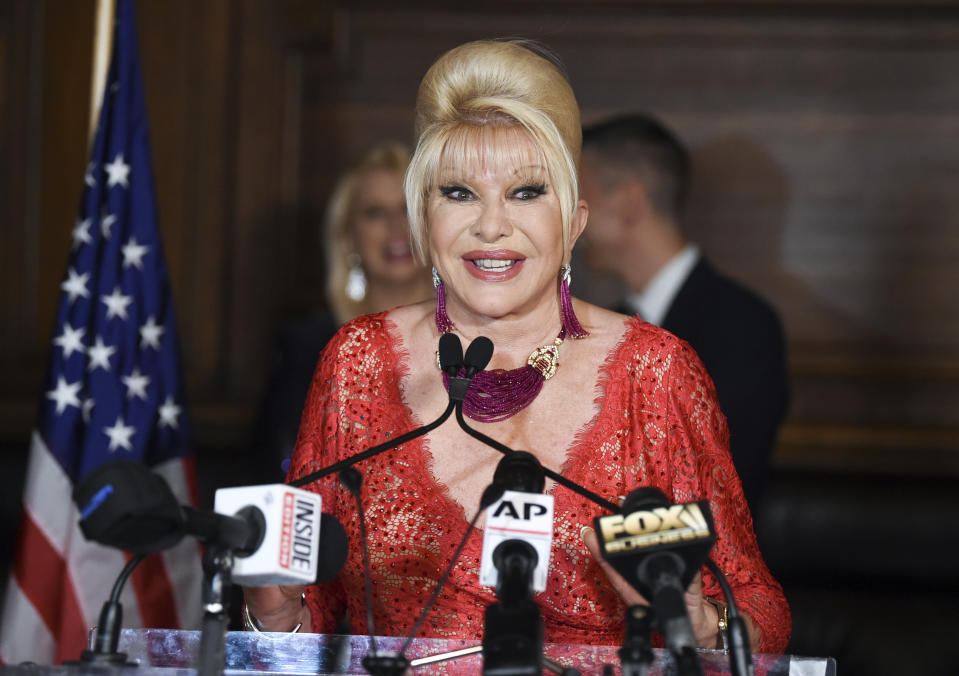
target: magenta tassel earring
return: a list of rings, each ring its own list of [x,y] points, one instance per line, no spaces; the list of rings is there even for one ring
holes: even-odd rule
[[[447,314],[445,298],[445,290],[443,282],[434,266],[432,270],[432,278],[434,289],[436,290],[437,300],[435,314],[435,320],[437,328],[441,333],[451,333],[456,329]]]
[[[569,287],[571,279],[571,266],[567,263],[561,267],[560,295],[561,307],[561,322],[566,336],[571,336],[577,339],[586,337],[590,334],[582,327],[574,313]],[[439,304],[437,307],[437,314],[439,311]]]

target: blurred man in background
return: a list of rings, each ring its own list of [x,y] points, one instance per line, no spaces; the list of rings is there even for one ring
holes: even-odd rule
[[[682,218],[689,189],[690,163],[688,152],[678,138],[658,121],[639,113],[608,120],[584,130],[581,177],[582,195],[590,207],[589,224],[584,234],[587,262],[594,271],[618,275],[627,288],[627,297],[611,301],[610,308],[629,314],[636,314],[689,342],[700,357],[713,380],[730,429],[731,452],[751,511],[756,512],[778,433],[788,405],[788,386],[783,330],[777,314],[769,304],[742,285],[720,274],[683,234]]]

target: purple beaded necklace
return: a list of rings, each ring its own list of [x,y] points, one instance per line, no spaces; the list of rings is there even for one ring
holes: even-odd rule
[[[512,370],[500,369],[485,370],[476,374],[463,401],[463,412],[467,417],[480,422],[498,422],[508,419],[531,404],[543,387],[543,383],[556,373],[559,363],[559,347],[568,335],[578,338],[587,337],[588,333],[580,324],[573,311],[569,290],[570,270],[568,264],[561,269],[560,285],[561,317],[562,329],[552,344],[539,347],[532,352],[524,366]],[[446,311],[444,285],[434,268],[433,275],[434,285],[437,291],[436,326],[441,333],[453,332],[455,328]],[[449,375],[442,373],[444,385],[449,391]]]

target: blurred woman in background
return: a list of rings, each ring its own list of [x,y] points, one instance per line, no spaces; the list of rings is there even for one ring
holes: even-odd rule
[[[326,273],[326,293],[328,310],[295,320],[282,328],[276,344],[272,372],[260,406],[256,435],[256,454],[268,463],[268,471],[275,471],[278,482],[293,449],[305,398],[321,351],[340,325],[360,315],[381,311],[433,297],[429,269],[415,260],[411,247],[403,184],[403,178],[410,159],[410,151],[400,143],[390,142],[374,147],[339,179],[329,200],[323,234]]]

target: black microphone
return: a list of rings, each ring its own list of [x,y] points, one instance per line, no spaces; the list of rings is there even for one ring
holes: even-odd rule
[[[488,338],[484,336],[479,336],[471,342],[466,351],[463,361],[466,370],[465,377],[471,379],[479,372],[485,369],[492,357],[494,349],[492,341]]]
[[[229,550],[242,561],[252,561],[252,557],[265,543],[278,548],[283,524],[272,514],[267,515],[249,499],[233,515],[199,510],[180,504],[164,479],[139,462],[115,461],[101,465],[76,486],[74,497],[80,511],[80,530],[88,540],[136,554],[148,554],[165,550],[176,545],[185,535],[191,535],[213,547]],[[326,583],[336,576],[346,559],[348,548],[347,536],[341,524],[331,514],[318,514],[319,539],[315,576],[307,580],[291,577],[271,558],[269,565],[256,564],[250,572],[234,571],[234,580],[241,584],[250,584],[265,576],[278,576],[278,583]],[[291,490],[283,485],[219,489],[218,494],[241,491],[263,493],[266,501],[283,499],[279,492]],[[307,492],[306,497],[319,497]]]
[[[666,646],[675,656],[680,674],[702,674],[702,668],[696,651],[697,645],[685,604],[685,590],[704,563],[717,538],[708,501],[670,505],[665,495],[656,488],[643,487],[629,494],[623,504],[622,513],[596,518],[594,524],[603,558],[647,599],[651,602],[658,626],[664,637]]]
[[[201,512],[188,506],[182,506],[164,479],[140,463],[129,461],[114,461],[100,466],[78,484],[74,492],[74,498],[81,512],[80,530],[88,540],[137,554],[148,554],[172,548],[186,535],[193,535],[210,544],[229,548],[241,555],[254,551],[263,540],[263,517],[250,509],[233,517],[211,512]]]
[[[458,337],[452,333],[444,333],[440,338],[439,342],[438,357],[441,370],[450,377],[456,377],[463,366],[464,356],[461,343]]]
[[[460,356],[460,362],[454,367],[444,370],[448,377],[448,386],[451,402],[462,402],[475,375],[484,369],[491,359],[493,351],[492,341],[484,336],[479,336],[471,342],[467,348],[465,356]],[[461,353],[461,345],[458,337],[451,333],[446,333],[441,339],[441,361],[442,357],[443,339],[447,340],[449,347],[450,355]],[[462,369],[463,375],[459,377],[459,374]]]
[[[138,554],[147,554],[165,550],[177,544],[183,537],[184,515],[176,498],[163,478],[137,462],[120,460],[101,465],[76,486],[73,496],[80,512],[80,530],[88,540]]]

